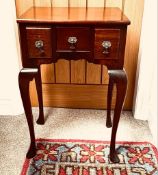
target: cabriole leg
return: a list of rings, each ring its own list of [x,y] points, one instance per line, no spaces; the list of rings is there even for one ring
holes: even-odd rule
[[[33,121],[33,117],[32,113],[30,97],[29,92],[29,87],[30,81],[32,81],[34,77],[35,77],[38,72],[38,69],[22,69],[19,74],[19,87],[23,104],[24,109],[28,125],[29,129],[30,137],[31,141],[29,149],[26,156],[27,158],[31,158],[35,156],[36,154],[35,137]]]
[[[115,146],[116,136],[118,125],[123,104],[125,98],[127,86],[127,78],[126,74],[124,70],[109,70],[108,73],[109,73],[110,81],[114,82],[116,85],[117,92],[116,101],[114,112],[114,116],[113,123],[111,139],[110,150],[110,160],[115,163],[118,163],[119,161],[119,159],[117,155],[117,151],[115,150]]]

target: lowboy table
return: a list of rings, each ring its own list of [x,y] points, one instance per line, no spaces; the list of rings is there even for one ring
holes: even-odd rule
[[[40,114],[37,122],[39,124],[44,124],[43,103],[40,64],[56,63],[59,58],[64,58],[68,60],[75,60],[83,58],[90,62],[107,66],[109,75],[108,95],[107,102],[107,116],[106,127],[112,127],[112,132],[110,148],[110,160],[116,163],[119,161],[115,147],[116,134],[127,87],[127,79],[126,74],[123,68],[127,26],[131,23],[119,8],[86,8],[88,7],[82,8],[76,7],[62,8],[36,7],[32,7],[19,18],[17,20],[19,27],[23,69],[19,72],[19,85],[24,108],[29,128],[30,136],[31,140],[30,147],[27,154],[27,158],[33,158],[36,154],[35,138],[33,122],[33,118],[29,93],[29,84],[32,79],[35,78],[36,87],[38,96]],[[114,115],[113,122],[111,122],[111,107],[112,91],[114,84],[116,84],[117,92],[116,103],[114,111]]]

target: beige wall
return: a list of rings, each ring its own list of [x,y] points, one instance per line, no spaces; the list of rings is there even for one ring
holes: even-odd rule
[[[136,90],[135,95],[136,96],[135,101],[135,108],[134,113],[135,118],[143,120],[148,120],[151,131],[153,135],[154,145],[155,143],[158,147],[158,130],[157,121],[158,123],[157,114],[157,13],[157,0],[152,0],[154,1],[145,1],[144,15],[143,18],[142,30],[140,46],[139,54],[139,58],[137,74]]]
[[[3,0],[2,2],[1,0],[0,11],[0,54],[1,52],[0,61],[0,115],[17,115],[23,113],[23,109],[20,96],[18,85],[18,74],[20,69],[19,62],[19,53],[17,49],[17,28],[16,19],[15,8],[15,4],[13,0]]]

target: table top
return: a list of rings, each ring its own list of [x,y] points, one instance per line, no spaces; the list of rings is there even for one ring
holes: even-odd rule
[[[128,25],[130,22],[129,20],[123,13],[119,8],[113,7],[108,7],[104,8],[98,7],[87,7],[89,8],[83,7],[52,7],[54,8],[48,7],[32,7],[28,10],[18,18],[17,17],[17,22],[19,23],[23,23],[27,22],[36,23],[42,22],[43,23],[75,23],[81,23],[79,24],[90,23],[109,24],[115,23]]]

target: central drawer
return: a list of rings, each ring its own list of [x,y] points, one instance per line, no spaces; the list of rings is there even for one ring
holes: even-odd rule
[[[57,36],[56,43],[56,52],[90,52],[91,49],[90,28],[86,27],[57,27],[56,30],[56,38]]]

